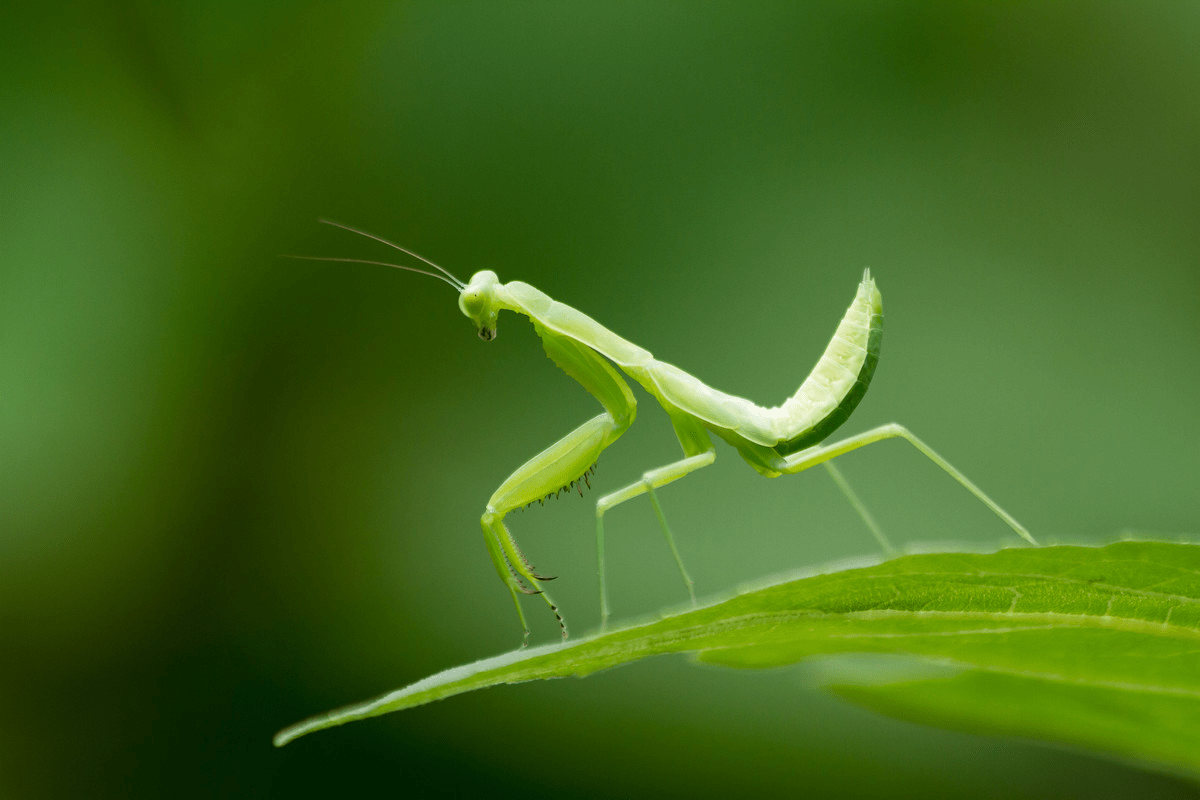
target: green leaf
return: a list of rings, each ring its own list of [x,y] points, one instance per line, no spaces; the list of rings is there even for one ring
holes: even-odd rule
[[[1200,546],[1132,540],[1101,547],[1050,547],[1003,550],[989,554],[948,553],[909,555],[865,568],[847,569],[759,587],[716,603],[560,645],[531,648],[451,669],[376,699],[311,718],[277,734],[276,746],[317,730],[410,707],[487,686],[571,675],[580,676],[658,654],[688,652],[705,662],[733,667],[776,667],[819,655],[866,653],[919,657],[948,669],[917,675],[880,668],[867,685],[855,685],[835,662],[829,681],[841,697],[899,718],[973,732],[1017,735],[1093,749],[1182,771],[1200,774]]]

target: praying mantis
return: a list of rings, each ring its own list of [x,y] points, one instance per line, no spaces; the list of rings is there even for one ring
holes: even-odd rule
[[[886,552],[894,552],[888,540],[831,460],[861,447],[891,438],[906,440],[980,500],[1029,544],[1038,544],[1029,532],[972,482],[905,427],[892,422],[830,444],[821,444],[849,417],[866,392],[878,362],[882,337],[882,298],[869,270],[865,270],[854,298],[822,356],[797,391],[780,406],[768,408],[715,389],[612,332],[582,312],[553,299],[531,285],[518,281],[501,283],[493,270],[478,271],[466,284],[430,260],[378,236],[336,222],[320,221],[383,243],[437,270],[352,258],[300,257],[312,260],[375,264],[432,276],[456,289],[459,305],[484,341],[494,340],[501,310],[523,315],[530,319],[548,357],[597,400],[604,410],[521,465],[493,492],[480,519],[487,550],[499,577],[511,593],[527,644],[530,631],[520,600],[522,594],[540,596],[557,618],[563,639],[567,639],[566,621],[542,584],[552,579],[536,573],[503,522],[506,514],[587,482],[600,454],[634,424],[637,402],[622,373],[645,389],[666,412],[683,451],[682,458],[644,472],[641,478],[599,498],[595,506],[601,630],[610,616],[606,584],[604,550],[604,515],[614,507],[647,493],[693,605],[696,601],[695,591],[657,497],[656,490],[714,462],[716,455],[712,434],[732,446],[753,469],[767,477],[790,475],[822,464]]]

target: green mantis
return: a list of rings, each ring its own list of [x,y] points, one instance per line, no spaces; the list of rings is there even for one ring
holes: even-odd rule
[[[646,471],[638,480],[599,498],[596,504],[596,537],[602,629],[610,615],[605,577],[604,515],[614,507],[647,493],[694,605],[695,591],[660,505],[656,490],[714,462],[716,455],[712,434],[733,447],[751,467],[767,478],[796,473],[823,464],[885,550],[893,550],[880,529],[830,460],[869,444],[892,438],[903,438],[966,488],[1030,544],[1037,544],[1028,531],[955,468],[900,424],[890,423],[830,444],[822,444],[849,416],[865,394],[878,362],[882,335],[882,299],[868,270],[864,272],[855,297],[821,358],[793,396],[773,409],[716,390],[609,330],[580,311],[556,301],[529,284],[517,281],[502,283],[492,270],[477,271],[465,285],[443,268],[405,248],[346,225],[322,221],[391,246],[437,271],[361,259],[321,258],[314,259],[377,264],[425,274],[446,282],[459,293],[459,307],[486,342],[496,338],[499,313],[506,310],[529,317],[548,357],[596,399],[604,410],[523,464],[506,479],[489,499],[480,521],[485,542],[496,571],[511,594],[528,642],[529,629],[520,601],[520,594],[540,596],[557,618],[564,639],[568,633],[563,617],[542,584],[550,579],[536,573],[512,537],[504,521],[507,514],[587,480],[600,454],[634,424],[637,402],[622,373],[643,387],[665,410],[684,453],[681,459]]]

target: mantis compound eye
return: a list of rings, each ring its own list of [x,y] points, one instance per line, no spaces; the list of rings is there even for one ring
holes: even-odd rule
[[[465,314],[469,316],[477,316],[482,313],[484,304],[483,296],[478,292],[468,292],[461,295],[461,307]]]
[[[478,332],[480,338],[485,341],[490,341],[494,339],[497,333],[495,329],[485,327],[481,327]]]

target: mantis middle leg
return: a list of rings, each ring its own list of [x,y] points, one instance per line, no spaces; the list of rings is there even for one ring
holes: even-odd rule
[[[864,446],[890,438],[903,438],[936,464],[974,495],[1015,531],[1021,538],[1036,546],[1037,542],[1025,528],[952,465],[904,427],[895,423],[890,423],[828,445],[821,445],[797,452],[785,458],[783,468],[779,471],[785,474],[794,474]],[[840,473],[833,472],[836,481]],[[839,484],[844,484],[844,478]]]
[[[597,532],[596,537],[601,613],[600,628],[604,630],[610,612],[607,600],[604,547],[603,515],[609,510],[644,493],[648,493],[663,532],[690,596],[692,604],[696,604],[694,584],[684,565],[656,494],[655,489],[685,476],[696,470],[709,465],[715,460],[715,450],[706,430],[688,417],[672,414],[672,424],[685,453],[684,458],[661,467],[646,471],[641,479],[600,498],[596,505]]]

